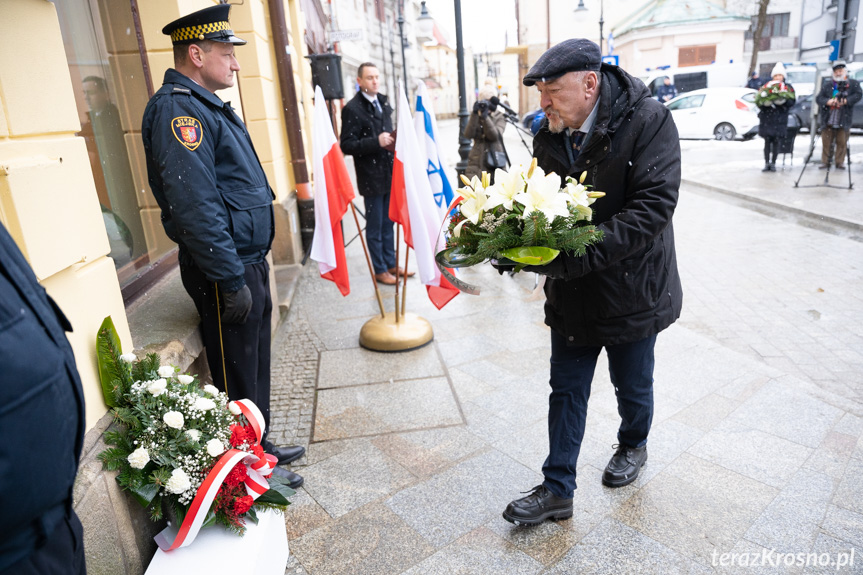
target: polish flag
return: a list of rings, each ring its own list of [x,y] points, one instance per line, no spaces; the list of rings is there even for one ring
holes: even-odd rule
[[[321,276],[334,282],[344,297],[350,293],[349,280],[345,254],[341,220],[355,196],[342,153],[335,135],[325,101],[320,87],[316,85],[313,137],[314,200],[315,218],[315,227],[311,252],[311,258],[318,262]]]
[[[389,211],[389,219],[404,226],[405,241],[408,246],[414,249],[420,278],[426,288],[431,301],[439,310],[459,293],[441,274],[434,260],[435,252],[444,245],[441,227],[442,219],[432,191],[427,170],[427,162],[420,150],[420,142],[415,131],[404,89],[400,82],[398,106],[398,123]],[[424,144],[425,134],[421,134]]]

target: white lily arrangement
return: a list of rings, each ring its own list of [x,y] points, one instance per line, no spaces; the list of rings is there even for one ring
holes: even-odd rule
[[[462,175],[463,187],[456,190],[459,196],[451,213],[448,228],[446,249],[437,255],[438,262],[447,267],[467,267],[488,260],[510,260],[518,264],[517,270],[526,265],[544,265],[551,261],[562,251],[575,256],[584,255],[587,246],[602,239],[602,233],[589,223],[594,212],[590,206],[605,193],[591,190],[584,183],[586,172],[577,180],[569,176],[562,182],[561,177],[553,172],[546,174],[537,164],[535,157],[527,170],[521,165],[512,166],[509,171],[497,169],[494,174],[494,184],[490,183],[490,175],[485,172],[469,180]]]

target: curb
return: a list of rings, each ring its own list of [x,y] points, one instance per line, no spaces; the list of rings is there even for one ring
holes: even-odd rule
[[[802,209],[765,199],[692,180],[682,179],[680,185],[711,193],[716,193],[731,197],[741,201],[747,207],[756,207],[769,208],[769,210],[757,209],[755,210],[766,215],[775,216],[770,210],[774,210],[795,216],[801,219],[801,224],[818,229],[834,228],[834,232],[839,229],[853,236],[861,236],[854,238],[863,241],[863,223],[839,218]]]

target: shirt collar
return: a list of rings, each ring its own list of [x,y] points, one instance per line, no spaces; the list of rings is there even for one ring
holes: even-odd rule
[[[374,104],[377,100],[378,102],[377,95],[373,96],[371,96],[363,91],[361,89],[360,92],[364,98],[374,105]]]
[[[170,67],[165,73],[163,84],[172,83],[179,84],[187,88],[206,101],[219,108],[225,107],[226,103],[213,93],[206,89],[190,78]]]
[[[581,132],[587,135],[591,130],[595,121],[598,111],[599,101],[598,97],[597,100],[591,112],[582,125],[579,129],[575,130],[568,128],[568,135],[572,136],[572,132]]]

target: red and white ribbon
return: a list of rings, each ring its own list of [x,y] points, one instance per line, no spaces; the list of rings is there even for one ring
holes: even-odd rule
[[[173,528],[169,527],[160,532],[154,539],[163,551],[169,551],[189,545],[196,537],[224,480],[236,465],[242,462],[247,468],[247,476],[245,486],[248,494],[255,500],[270,488],[266,479],[278,463],[276,457],[266,453],[262,459],[253,453],[232,448],[222,455],[199,487],[193,500],[177,533],[173,534]],[[264,418],[257,406],[248,399],[235,401],[254,430],[259,444],[265,430]]]

